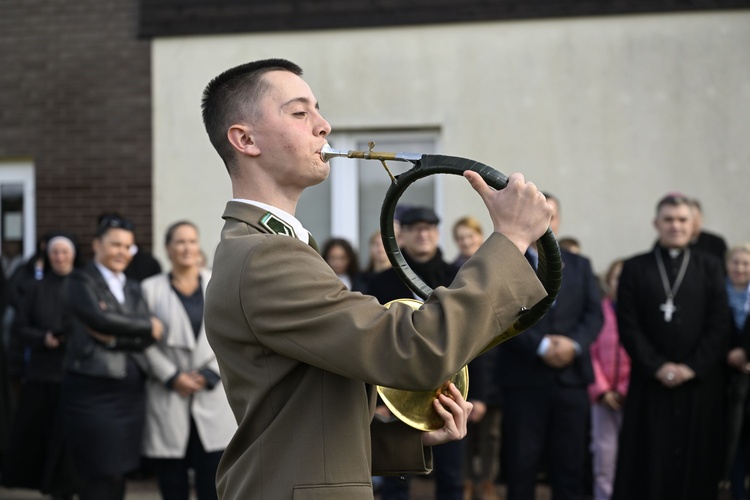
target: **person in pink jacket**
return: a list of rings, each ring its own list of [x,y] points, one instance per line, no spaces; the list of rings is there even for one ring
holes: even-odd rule
[[[591,447],[593,456],[594,500],[607,500],[611,497],[616,465],[618,437],[622,419],[622,409],[627,391],[630,374],[630,359],[619,341],[616,314],[616,295],[619,276],[623,264],[623,260],[617,260],[610,265],[605,277],[606,296],[602,300],[602,307],[604,318],[603,326],[597,339],[589,348],[596,381],[589,386],[588,390],[591,401]]]

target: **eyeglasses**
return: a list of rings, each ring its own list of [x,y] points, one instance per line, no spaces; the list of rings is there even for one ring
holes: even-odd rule
[[[437,225],[424,223],[425,224],[413,224],[405,226],[402,226],[402,229],[407,232],[417,233],[426,232],[430,232],[437,231]]]

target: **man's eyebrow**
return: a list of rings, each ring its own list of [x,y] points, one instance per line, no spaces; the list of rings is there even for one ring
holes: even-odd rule
[[[292,104],[297,103],[301,103],[307,105],[311,105],[311,100],[305,97],[298,97],[290,100],[281,105],[282,109]],[[317,102],[316,101],[314,105],[315,109],[319,109],[319,103]]]

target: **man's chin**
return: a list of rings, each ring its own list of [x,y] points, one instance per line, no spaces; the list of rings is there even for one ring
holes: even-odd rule
[[[681,238],[677,238],[673,239],[667,239],[662,245],[668,248],[683,248],[688,246],[689,241]]]
[[[330,168],[326,163],[326,166],[324,170],[320,172],[321,176],[320,174],[317,178],[312,179],[310,186],[318,185],[324,181],[329,177],[330,173]]]

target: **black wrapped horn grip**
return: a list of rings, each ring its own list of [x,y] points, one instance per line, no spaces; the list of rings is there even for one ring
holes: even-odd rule
[[[489,186],[499,190],[507,187],[508,177],[489,166],[466,158],[438,155],[423,155],[413,168],[397,176],[396,183],[392,183],[386,194],[381,210],[380,220],[381,234],[388,258],[401,278],[413,292],[425,300],[433,291],[407,264],[397,244],[393,223],[397,203],[407,188],[417,180],[435,174],[448,174],[461,175],[468,170],[476,171]],[[562,262],[559,246],[552,232],[548,229],[537,242],[539,261],[536,273],[548,294],[545,298],[521,315],[512,326],[498,336],[485,350],[490,348],[514,336],[535,324],[549,310],[556,298],[562,281]]]

